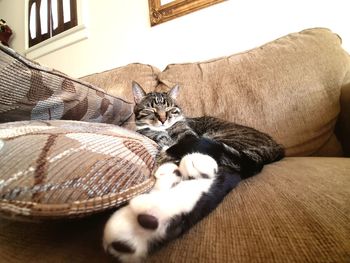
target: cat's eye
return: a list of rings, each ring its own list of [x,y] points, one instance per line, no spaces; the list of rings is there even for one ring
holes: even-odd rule
[[[150,109],[144,109],[140,111],[139,114],[139,115],[146,116],[152,114],[154,114],[154,110]]]
[[[170,110],[170,112],[171,114],[176,115],[180,114],[180,110],[177,108]]]

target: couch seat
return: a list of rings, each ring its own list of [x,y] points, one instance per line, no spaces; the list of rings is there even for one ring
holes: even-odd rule
[[[172,242],[148,258],[147,262],[212,262],[222,263],[227,262],[349,262],[350,256],[350,158],[302,157],[288,157],[278,162],[266,166],[260,174],[244,181],[227,196],[217,209],[182,237]],[[109,215],[109,212],[78,220],[40,223],[25,223],[0,219],[0,257],[2,262],[77,262],[114,262],[102,252],[101,241],[103,226]]]

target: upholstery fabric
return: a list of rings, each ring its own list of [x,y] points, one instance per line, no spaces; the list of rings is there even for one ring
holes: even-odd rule
[[[131,102],[135,102],[132,94],[132,81],[136,81],[147,91],[153,91],[158,84],[157,74],[159,74],[160,70],[153,66],[145,64],[137,63],[133,63],[128,65],[109,70],[104,72],[92,74],[81,78],[83,80],[103,88],[108,94],[124,98]]]
[[[343,158],[309,157],[290,157],[276,163],[266,166],[260,174],[240,183],[225,199],[217,209],[180,239],[174,241],[154,255],[147,262],[153,263],[165,261],[171,263],[196,263],[207,262],[214,263],[239,262],[243,263],[258,262],[348,262],[350,257],[349,229],[350,215],[350,159]]]
[[[0,123],[25,120],[53,120],[58,119],[77,120],[93,122],[112,123],[118,125],[122,124],[130,118],[132,114],[132,104],[120,98],[108,94],[103,90],[97,87],[82,81],[71,78],[58,71],[41,66],[29,60],[18,54],[9,48],[0,45]]]
[[[284,145],[288,156],[306,156],[310,155],[327,156],[338,156],[342,154],[341,146],[334,134],[334,129],[340,110],[340,94],[344,79],[350,68],[350,56],[341,48],[341,39],[328,29],[316,28],[288,35],[257,48],[242,53],[205,62],[180,64],[170,64],[164,71],[159,74],[159,80],[165,85],[160,85],[156,90],[164,90],[178,83],[181,87],[179,99],[179,103],[189,116],[211,115],[252,127],[270,134],[280,143]]]
[[[78,217],[84,216],[110,208],[117,207],[137,195],[147,191],[153,186],[154,180],[152,172],[155,156],[158,150],[156,144],[147,138],[136,133],[113,125],[72,121],[61,121],[28,121],[0,124],[0,215],[21,219],[34,219],[32,220]]]
[[[348,202],[350,195],[350,160],[343,158],[307,157],[289,157],[279,162],[266,166],[260,174],[243,182],[229,194],[216,210],[199,223],[180,239],[173,241],[150,257],[146,262],[206,263],[253,262],[261,263],[272,262],[347,262],[350,256],[349,231],[350,209]],[[71,221],[45,222],[39,224],[19,222],[0,219],[0,255],[3,262],[58,263],[64,262],[87,263],[115,262],[103,253],[101,238],[104,224],[109,217],[109,213]]]
[[[103,72],[94,74],[80,78],[83,80],[103,88],[109,94],[120,97],[124,98],[129,101],[134,102],[134,99],[132,93],[132,81],[136,81],[148,92],[153,91],[158,84],[157,74],[158,75],[160,71],[157,68],[150,65],[143,64],[139,63],[135,63]],[[129,120],[121,125],[124,127],[133,130],[136,128],[134,122],[134,115],[133,114]]]
[[[341,111],[339,117],[339,118],[336,129],[337,134],[340,139],[341,140],[344,152],[344,156],[350,157],[350,103],[350,72],[349,72],[346,77],[344,82],[344,86],[342,88],[340,101],[341,105]]]

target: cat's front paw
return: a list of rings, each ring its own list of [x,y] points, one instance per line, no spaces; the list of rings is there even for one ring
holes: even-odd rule
[[[203,154],[199,153],[193,153],[185,156],[181,159],[179,166],[179,170],[181,173],[183,179],[188,179],[209,178],[213,178],[216,176],[218,169],[218,165],[216,161],[211,157],[208,155]]]
[[[181,174],[179,170],[178,166],[173,163],[166,163],[162,165],[156,170],[156,171],[154,175],[156,178],[156,182],[154,186],[153,185],[153,190],[165,190],[173,187],[181,181]]]
[[[161,133],[157,135],[155,139],[156,143],[162,148],[164,147],[168,147],[174,143],[169,135],[165,133]]]

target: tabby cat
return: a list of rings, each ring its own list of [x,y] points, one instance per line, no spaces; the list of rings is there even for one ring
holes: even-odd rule
[[[157,159],[156,182],[151,192],[136,197],[130,201],[128,205],[115,212],[106,224],[104,235],[104,248],[110,254],[116,257],[122,262],[138,262],[145,258],[152,250],[184,233],[218,206],[228,192],[232,190],[242,179],[252,176],[261,171],[264,165],[281,159],[284,155],[284,149],[268,135],[252,128],[225,121],[217,118],[207,116],[196,118],[188,118],[183,115],[181,109],[175,102],[180,89],[176,85],[167,93],[152,92],[147,94],[138,83],[134,82],[132,87],[135,101],[134,113],[137,131],[157,142],[160,148],[160,153]]]

